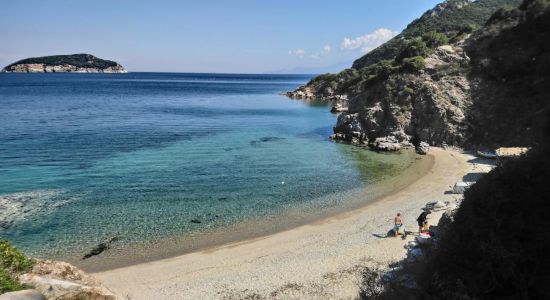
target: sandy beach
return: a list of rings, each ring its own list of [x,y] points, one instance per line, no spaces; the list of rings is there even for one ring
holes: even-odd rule
[[[416,219],[427,202],[437,200],[443,201],[454,200],[460,196],[447,193],[453,184],[469,174],[486,172],[489,166],[473,163],[474,157],[457,151],[432,148],[429,155],[434,157],[434,165],[427,174],[405,188],[364,207],[307,225],[248,241],[229,244],[212,249],[93,274],[115,292],[133,299],[287,299],[291,298],[310,299],[347,299],[356,297],[358,292],[359,274],[362,267],[375,265],[384,266],[404,258],[406,254],[405,244],[414,237],[410,236],[405,239],[383,237],[392,226],[392,220],[397,212],[401,212],[407,230],[416,231]],[[432,214],[429,220],[430,224],[436,224],[440,214]]]

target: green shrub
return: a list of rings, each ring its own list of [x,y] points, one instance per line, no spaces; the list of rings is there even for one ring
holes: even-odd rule
[[[0,267],[14,273],[19,273],[27,271],[31,269],[33,265],[33,261],[25,256],[14,247],[6,240],[0,240]]]
[[[435,48],[439,46],[448,44],[449,43],[449,39],[444,33],[440,33],[435,31],[431,31],[427,33],[425,33],[422,37],[422,39],[426,44],[429,48]]]
[[[30,270],[33,265],[33,261],[25,256],[14,247],[6,240],[0,240],[0,293],[24,289],[27,287],[19,283],[16,278],[20,274]]]
[[[0,269],[0,294],[8,292],[20,290],[28,288],[27,287],[27,286],[20,283],[16,280],[12,278],[10,274],[5,270],[1,268]]]
[[[424,57],[428,56],[430,52],[430,50],[426,43],[420,38],[415,38],[406,43],[406,44],[400,52],[396,58],[397,63],[398,62],[402,62],[403,59],[413,57],[419,56]]]
[[[402,69],[407,72],[415,72],[420,70],[424,68],[425,64],[425,59],[421,56],[417,56],[409,58],[404,58],[402,62]]]
[[[410,95],[414,94],[414,90],[412,88],[408,87],[404,87],[403,90],[403,92]]]
[[[394,61],[392,60],[384,60],[372,65],[365,69],[365,73],[376,76],[379,79],[385,79],[395,71],[396,69],[394,65]]]

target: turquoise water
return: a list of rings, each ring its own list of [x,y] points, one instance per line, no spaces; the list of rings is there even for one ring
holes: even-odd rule
[[[216,231],[243,222],[276,216],[295,209],[342,205],[343,193],[375,183],[385,177],[394,175],[410,164],[411,156],[378,154],[327,141],[336,119],[326,106],[289,99],[277,94],[309,81],[310,76],[288,75],[250,75],[131,73],[122,74],[0,74],[0,203],[3,207],[0,234],[30,254],[40,257],[74,259],[108,237],[119,236],[115,248],[185,236],[190,237],[205,230]]]

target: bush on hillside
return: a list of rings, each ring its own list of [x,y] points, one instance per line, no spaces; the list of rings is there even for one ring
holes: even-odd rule
[[[416,72],[424,68],[425,64],[425,59],[421,56],[417,56],[409,58],[404,58],[402,62],[402,70],[406,71],[407,72]]]
[[[26,288],[26,286],[21,284],[17,281],[17,276],[32,269],[33,261],[25,256],[14,247],[6,240],[0,240],[0,293],[19,290]]]
[[[399,54],[397,55],[396,60],[397,62],[401,63],[403,59],[408,58],[419,56],[426,57],[430,54],[430,50],[426,43],[420,38],[415,38],[406,43],[406,44],[401,50]]]
[[[449,43],[449,39],[444,33],[440,33],[435,31],[431,31],[427,33],[425,33],[422,37],[422,39],[426,44],[429,48],[435,48],[439,46],[448,44]]]

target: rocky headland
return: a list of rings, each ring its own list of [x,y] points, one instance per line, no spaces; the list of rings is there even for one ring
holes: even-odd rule
[[[89,54],[75,54],[71,55],[60,55],[29,58],[18,61],[5,67],[1,72],[18,73],[100,73],[127,73],[126,69],[121,65],[113,61],[101,59]]]
[[[541,112],[546,105],[548,92],[542,88],[550,84],[548,73],[548,42],[542,42],[541,36],[547,28],[544,9],[536,5],[523,5],[514,10],[520,1],[495,0],[447,1],[438,5],[413,22],[399,35],[356,61],[351,68],[336,74],[325,74],[312,79],[308,84],[286,94],[292,98],[331,101],[338,99],[338,105],[348,108],[339,116],[334,128],[333,139],[360,145],[367,144],[374,146],[383,143],[385,149],[397,149],[397,145],[388,146],[388,142],[419,147],[421,142],[435,146],[451,145],[465,147],[530,146],[538,143],[543,120]]]

